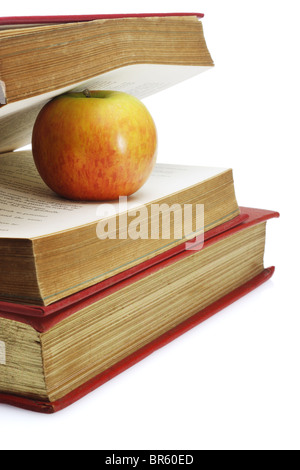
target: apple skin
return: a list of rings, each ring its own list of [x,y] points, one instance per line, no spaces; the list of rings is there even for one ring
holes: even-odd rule
[[[152,172],[156,161],[157,151],[157,132],[155,124],[148,110],[140,100],[126,93],[114,91],[86,91],[62,94],[46,104],[37,117],[32,133],[32,152],[38,172],[49,188],[62,197],[73,200],[90,201],[116,200],[121,196],[130,196],[143,186]]]

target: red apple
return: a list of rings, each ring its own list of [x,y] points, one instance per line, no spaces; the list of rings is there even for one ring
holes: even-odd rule
[[[34,126],[32,138],[32,150],[36,166],[41,177],[48,186],[59,195],[72,200],[99,201],[117,199],[121,196],[128,196],[136,192],[148,179],[153,169],[156,160],[157,142],[157,134],[155,124],[148,110],[140,100],[126,93],[114,91],[87,91],[63,94],[46,104],[39,114]]]

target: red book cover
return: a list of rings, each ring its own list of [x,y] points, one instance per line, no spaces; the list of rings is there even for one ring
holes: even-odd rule
[[[35,411],[46,413],[54,413],[70,405],[114,377],[173,340],[217,313],[256,288],[271,278],[274,272],[274,267],[262,270],[259,275],[199,312],[132,354],[55,402],[42,402],[22,397],[0,393],[0,402]],[[186,250],[122,281],[105,289],[100,290],[92,295],[78,302],[70,302],[70,306],[61,307],[61,301],[56,304],[58,308],[56,313],[52,310],[51,314],[46,311],[43,316],[30,316],[27,311],[22,314],[9,312],[1,309],[0,316],[29,324],[38,331],[43,332],[48,330],[61,321],[87,305],[111,294],[114,290],[123,288],[130,284],[188,256],[194,252]],[[221,240],[246,228],[279,216],[278,212],[245,208],[241,208],[242,215],[247,215],[247,219],[242,223],[205,241],[204,247],[207,247]]]
[[[0,26],[10,26],[36,24],[47,24],[51,23],[58,24],[62,23],[81,22],[105,19],[131,18],[156,17],[184,16],[196,16],[203,19],[204,15],[200,13],[181,13],[139,13],[121,14],[76,15],[43,16],[22,16],[4,17],[0,17]]]

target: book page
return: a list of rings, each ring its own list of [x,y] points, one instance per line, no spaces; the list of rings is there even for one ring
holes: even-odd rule
[[[12,103],[0,108],[0,118],[13,114],[22,110],[44,105],[50,100],[57,96],[70,91],[82,91],[86,88],[93,90],[104,90],[106,89],[125,92],[131,94],[139,99],[143,99],[154,94],[195,76],[210,69],[212,67],[204,66],[188,66],[160,64],[134,64],[110,71],[88,80],[61,88],[41,95]],[[3,95],[5,92],[5,85],[2,81],[3,87]]]
[[[58,196],[50,190],[40,178],[30,151],[9,153],[0,157],[0,238],[16,238],[27,239],[44,236],[49,234],[67,230],[98,221],[113,215],[138,208],[138,207],[158,200],[206,180],[226,171],[226,169],[162,164],[157,164],[151,176],[144,186],[136,193],[127,199],[127,206],[118,201],[103,203],[69,201]]]
[[[8,152],[25,146],[31,142],[32,132],[34,124],[39,112],[47,103],[50,100],[57,96],[70,91],[82,91],[87,88],[94,90],[114,90],[128,93],[140,99],[150,96],[209,69],[211,67],[147,64],[140,64],[122,67],[93,78],[89,80],[31,98],[26,99],[19,101],[0,107],[0,153]],[[5,103],[5,84],[0,82],[0,103]]]

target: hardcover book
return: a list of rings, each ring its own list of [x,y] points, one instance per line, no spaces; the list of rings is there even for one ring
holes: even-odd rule
[[[138,192],[123,203],[122,200],[110,204],[82,203],[65,200],[55,195],[42,181],[37,171],[30,151],[10,153],[0,156],[0,299],[21,303],[47,305],[112,277],[136,268],[143,269],[144,262],[154,262],[184,249],[186,242],[222,225],[221,230],[227,229],[227,225],[240,223],[240,212],[235,193],[232,169],[228,169],[158,164],[149,180]],[[189,224],[184,224],[183,215],[186,207],[192,208]],[[204,207],[203,224],[197,215],[196,206]],[[164,225],[172,228],[164,234]],[[129,234],[133,227],[137,234]]]
[[[269,279],[275,268],[264,269],[264,255],[266,235],[266,220],[280,215],[276,212],[243,208],[241,212],[249,217],[243,223],[206,241],[201,250],[182,252],[106,289],[99,288],[91,295],[65,305],[59,302],[54,306],[34,314],[24,306],[23,312],[19,305],[14,312],[1,304],[0,319],[0,342],[1,346],[0,375],[0,402],[46,413],[53,413],[69,405],[189,329],[198,324]]]
[[[140,99],[169,87],[209,69],[214,65],[206,44],[201,20],[203,15],[192,13],[186,14],[115,15],[79,17],[0,18],[0,152],[7,152],[24,146],[30,143],[33,124],[41,108],[52,98],[67,91],[82,91],[87,88],[95,90],[112,89],[126,92]]]

